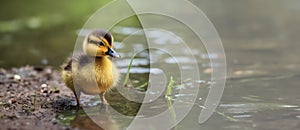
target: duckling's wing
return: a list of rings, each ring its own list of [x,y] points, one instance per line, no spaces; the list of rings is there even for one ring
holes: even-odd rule
[[[79,65],[79,67],[83,67],[89,64],[94,62],[96,60],[94,58],[84,54],[78,54],[80,55],[76,55],[76,60],[78,61],[76,61]]]
[[[83,67],[92,61],[93,61],[93,59],[86,55],[82,53],[77,53],[73,55],[68,58],[65,63],[61,66],[62,70],[69,71],[73,70],[72,69],[72,65],[74,62],[77,66],[78,64],[78,67]]]
[[[66,71],[71,71],[72,69],[72,60],[73,62],[72,58],[69,58],[66,63],[61,66],[62,69]]]

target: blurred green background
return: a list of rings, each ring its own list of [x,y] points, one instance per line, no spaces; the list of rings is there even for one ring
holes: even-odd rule
[[[72,52],[77,36],[77,32],[94,12],[102,6],[109,2],[109,0],[67,1],[61,1],[39,0],[19,1],[1,0],[0,17],[0,67],[10,68],[10,67],[26,65],[48,65],[46,64],[57,66]]]
[[[110,0],[67,1],[33,0],[22,1],[10,0],[1,0],[0,17],[0,67],[8,68],[26,65],[50,65],[57,66],[72,52],[77,35],[77,32],[94,12],[110,1]],[[275,0],[269,1],[262,1],[256,0],[240,1],[232,0],[226,1],[218,0],[214,1],[206,0],[190,0],[207,15],[214,25],[219,33],[224,43],[225,49],[229,50],[226,41],[239,40],[261,42],[271,42],[275,41],[281,44],[290,44],[289,49],[293,49],[297,45],[292,43],[299,41],[298,35],[300,32],[299,22],[300,24],[299,11],[299,6],[300,2],[296,0],[288,1]],[[128,26],[139,26],[136,24],[131,24]],[[234,45],[240,45],[238,42]]]

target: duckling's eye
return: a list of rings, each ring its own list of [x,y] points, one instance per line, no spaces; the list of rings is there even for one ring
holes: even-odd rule
[[[104,43],[101,41],[99,42],[91,40],[89,42],[94,44],[98,46],[104,46]]]
[[[104,44],[101,40],[100,42],[97,42],[96,45],[99,46],[104,46]]]

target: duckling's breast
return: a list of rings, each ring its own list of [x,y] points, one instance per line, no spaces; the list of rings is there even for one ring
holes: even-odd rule
[[[104,57],[104,58],[99,59],[98,57],[95,61],[85,65],[86,66],[80,67],[80,68],[77,74],[77,78],[76,81],[78,84],[80,91],[87,94],[98,94],[106,91],[113,86],[116,81],[118,80],[119,74],[116,68],[112,62],[107,58]]]
[[[113,85],[114,81],[113,74],[112,63],[109,59],[105,58],[105,59],[102,60],[104,61],[96,61],[95,64],[95,75],[97,83],[98,86],[101,92],[103,92],[110,88]]]

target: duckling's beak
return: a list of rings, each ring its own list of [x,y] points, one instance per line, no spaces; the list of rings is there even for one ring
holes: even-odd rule
[[[115,52],[112,48],[108,48],[108,50],[105,54],[115,58],[120,58],[120,55]]]

